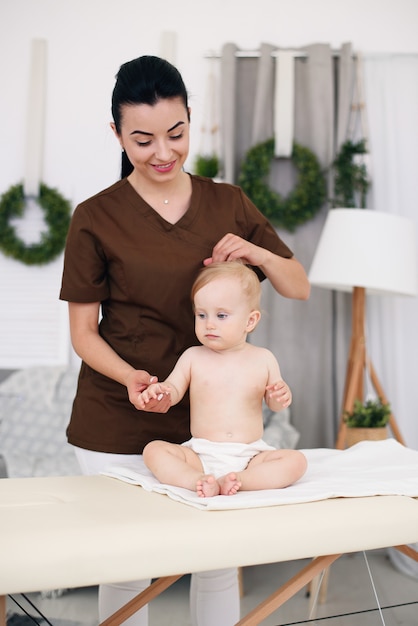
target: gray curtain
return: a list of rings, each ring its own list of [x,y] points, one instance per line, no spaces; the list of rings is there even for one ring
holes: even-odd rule
[[[270,348],[278,358],[284,377],[293,389],[292,422],[301,434],[299,447],[332,447],[335,443],[342,393],[348,337],[346,308],[350,301],[330,291],[313,287],[310,299],[306,302],[281,298],[265,280],[263,287],[263,319],[251,338],[251,342]],[[350,44],[344,45],[336,57],[328,44],[316,44],[300,49],[301,56],[295,60],[295,113],[294,140],[316,153],[324,171],[328,171],[338,148],[344,141],[351,101],[352,83],[352,52]],[[257,57],[238,56],[235,44],[228,43],[222,49],[221,71],[222,99],[221,109],[223,177],[228,182],[237,182],[241,164],[248,149],[252,146],[273,137],[273,117],[274,57],[271,53],[279,47],[262,43]],[[313,219],[298,228],[294,234],[279,229],[279,233],[308,272],[329,207],[327,203]],[[270,187],[286,196],[297,181],[297,173],[289,159],[275,159],[272,163],[269,178]],[[333,182],[327,173],[329,190]]]

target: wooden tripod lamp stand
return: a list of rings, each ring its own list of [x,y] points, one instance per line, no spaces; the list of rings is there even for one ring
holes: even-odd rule
[[[364,374],[367,369],[378,397],[386,404],[388,401],[371,362],[367,355],[365,331],[366,294],[406,295],[413,296],[417,294],[417,263],[414,224],[406,218],[392,214],[363,209],[345,208],[330,210],[311,266],[309,277],[312,284],[330,289],[352,292],[352,329],[339,430],[336,445],[340,449],[345,448],[346,425],[343,419],[344,413],[352,410],[356,399],[364,401]],[[393,414],[389,423],[393,435],[400,443],[404,443]]]

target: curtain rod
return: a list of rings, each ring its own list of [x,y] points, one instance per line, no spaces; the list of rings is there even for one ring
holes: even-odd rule
[[[237,50],[234,55],[238,58],[256,58],[260,57],[260,50]],[[295,58],[307,58],[309,55],[305,52],[299,50],[285,49],[284,48],[279,50],[271,52],[271,56],[275,58],[278,56],[280,51],[284,51],[291,52]],[[218,59],[222,58],[221,53],[208,52],[204,56],[204,58],[213,59]],[[331,54],[335,57],[341,56],[339,50],[333,50]],[[352,56],[355,57],[355,55]]]
[[[363,58],[370,57],[406,57],[410,56],[414,57],[418,56],[418,52],[368,52],[362,54]],[[256,58],[260,57],[260,50],[237,50],[235,54],[236,58]],[[293,52],[295,58],[308,58],[308,53],[298,50],[282,48],[283,49],[272,51],[271,56],[275,58],[277,57],[280,51]],[[210,51],[204,54],[204,58],[211,59],[221,59],[223,54]],[[332,57],[339,57],[341,54],[339,50],[332,50]],[[359,54],[353,53],[351,57],[357,58]]]

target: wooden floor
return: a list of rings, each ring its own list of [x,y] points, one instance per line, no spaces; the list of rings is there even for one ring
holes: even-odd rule
[[[317,607],[315,621],[307,622],[318,625],[341,626],[418,626],[418,580],[401,572],[393,566],[385,550],[370,552],[366,555],[373,579],[372,583],[369,576],[367,564],[362,553],[343,556],[330,568],[326,601]],[[30,594],[30,598],[54,626],[54,619],[57,626],[73,626],[66,621],[86,626],[97,626],[97,588],[71,590],[56,598],[45,598],[37,594]],[[244,595],[242,601],[242,613],[245,614],[287,580],[309,561],[292,562],[243,568]],[[150,605],[150,626],[186,626],[190,624],[188,604],[189,577],[184,577]],[[309,599],[304,589],[267,619],[261,623],[265,626],[277,626],[298,624],[309,619]],[[377,609],[377,604],[373,587],[373,582],[381,608],[403,603],[403,607],[383,609],[381,613],[369,609]],[[9,598],[6,606],[11,613],[21,612]],[[319,618],[333,615],[338,617],[323,620]],[[370,611],[360,614],[355,613],[359,611]]]

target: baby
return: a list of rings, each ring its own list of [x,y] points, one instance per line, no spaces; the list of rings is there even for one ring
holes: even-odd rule
[[[271,410],[277,412],[291,404],[292,395],[288,386],[282,378],[277,360],[269,350],[247,343],[247,337],[256,327],[261,317],[260,308],[261,289],[258,278],[254,271],[238,261],[211,264],[204,268],[198,276],[192,288],[196,336],[202,345],[191,347],[182,354],[171,373],[164,382],[152,384],[138,396],[141,407],[145,411],[151,398],[160,399],[169,394],[172,406],[180,401],[188,389],[190,393],[190,426],[192,439],[180,445],[157,440],[150,442],[143,450],[144,462],[160,482],[198,491],[198,496],[233,495],[240,490],[253,490],[283,488],[289,486],[304,475],[307,463],[301,451],[276,449],[263,441],[262,402],[263,398]]]

